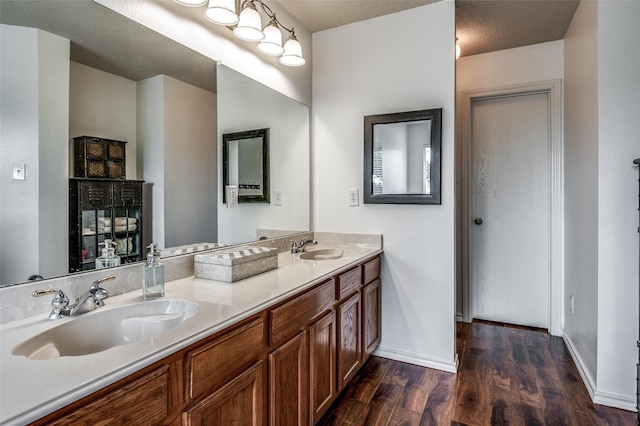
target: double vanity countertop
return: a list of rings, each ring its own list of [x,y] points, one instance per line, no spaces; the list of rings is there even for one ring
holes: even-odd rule
[[[319,245],[309,249],[343,248],[343,255],[338,259],[315,260],[300,260],[300,255],[286,252],[278,254],[278,268],[234,283],[228,283],[189,277],[165,283],[165,299],[179,299],[197,303],[197,314],[174,327],[154,337],[88,355],[59,357],[43,360],[34,360],[11,353],[14,348],[29,338],[68,321],[83,321],[83,317],[95,314],[103,310],[135,303],[144,303],[141,289],[106,299],[104,307],[77,317],[50,320],[47,313],[0,325],[0,424],[24,424],[38,419],[104,387],[250,316],[296,293],[382,253],[381,248],[372,247]],[[109,282],[102,286],[109,290]]]

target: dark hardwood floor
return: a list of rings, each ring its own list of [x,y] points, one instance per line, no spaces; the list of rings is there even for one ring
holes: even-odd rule
[[[448,426],[503,425],[636,425],[637,413],[593,404],[574,364],[561,338],[551,336],[544,331],[475,322],[470,324],[457,323],[457,349],[460,359],[458,375],[373,356],[321,420],[319,425],[444,425]]]

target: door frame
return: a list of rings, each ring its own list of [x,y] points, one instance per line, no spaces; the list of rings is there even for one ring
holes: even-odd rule
[[[472,184],[471,108],[474,101],[542,93],[548,94],[549,143],[549,176],[550,180],[549,203],[550,208],[549,217],[549,333],[556,336],[562,336],[563,320],[563,288],[564,278],[563,251],[564,243],[563,220],[563,150],[562,81],[558,79],[538,82],[466,91],[462,92],[462,140],[461,149],[462,165],[461,170],[462,198],[463,202],[461,210],[462,222],[462,285],[463,321],[470,322],[473,318],[473,310],[471,296],[471,252],[472,234],[471,230]]]

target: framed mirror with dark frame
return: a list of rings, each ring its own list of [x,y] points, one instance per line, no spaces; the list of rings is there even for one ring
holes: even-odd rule
[[[365,204],[441,204],[441,146],[442,108],[364,116],[364,181],[363,200]]]
[[[270,203],[269,176],[269,128],[223,134],[223,203],[227,203],[226,189],[230,184],[238,187],[238,203]]]

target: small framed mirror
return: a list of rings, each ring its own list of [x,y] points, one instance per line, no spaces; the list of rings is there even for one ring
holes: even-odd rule
[[[366,116],[364,118],[364,203],[371,204],[381,203],[400,204],[440,204],[441,180],[441,142],[442,108]]]
[[[269,128],[253,130],[223,134],[223,202],[226,203],[226,188],[230,185],[238,186],[237,203],[270,203],[269,178]]]

